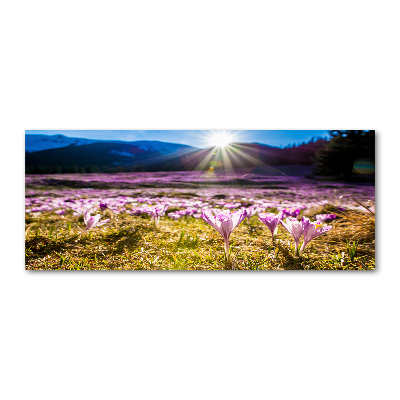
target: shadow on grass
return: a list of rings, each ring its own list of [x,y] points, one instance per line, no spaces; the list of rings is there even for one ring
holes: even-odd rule
[[[299,257],[295,257],[292,253],[288,248],[288,247],[281,244],[282,243],[277,243],[276,246],[279,250],[278,257],[280,256],[284,259],[283,263],[283,267],[289,269],[296,270],[300,270],[304,269],[303,265],[302,264],[304,260],[301,256]]]
[[[70,244],[64,241],[59,241],[52,239],[50,239],[44,236],[37,236],[33,238],[28,240],[27,240],[25,244],[25,248],[27,253],[27,258],[32,259],[41,258],[49,254],[54,251],[59,252],[71,246]]]
[[[101,242],[109,243],[114,247],[112,251],[123,251],[127,247],[132,248],[137,247],[142,238],[141,232],[137,229],[130,227],[124,227],[124,228],[110,232],[108,232],[101,237]]]

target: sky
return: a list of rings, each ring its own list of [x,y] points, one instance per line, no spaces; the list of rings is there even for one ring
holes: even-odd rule
[[[316,136],[328,137],[328,131],[320,130],[27,130],[25,134],[41,134],[50,135],[61,134],[69,137],[108,140],[138,141],[143,140],[154,140],[166,142],[184,144],[199,148],[205,148],[210,147],[213,143],[213,138],[223,136],[229,138],[231,142],[260,143],[278,147],[283,147],[289,144],[305,142]]]

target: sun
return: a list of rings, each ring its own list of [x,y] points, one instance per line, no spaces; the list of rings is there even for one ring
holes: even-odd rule
[[[224,131],[218,131],[214,132],[211,132],[211,133],[208,139],[208,142],[210,146],[222,148],[228,146],[234,140],[233,136],[230,132]]]

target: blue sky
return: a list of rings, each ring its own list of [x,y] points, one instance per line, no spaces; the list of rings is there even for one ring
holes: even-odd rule
[[[25,134],[42,134],[49,135],[62,134],[69,137],[109,140],[138,141],[141,140],[156,140],[166,142],[186,144],[192,146],[200,148],[210,147],[210,138],[214,135],[222,134],[232,137],[232,142],[245,142],[249,143],[256,142],[279,147],[294,143],[298,143],[309,140],[313,137],[321,136],[328,137],[327,131],[321,130],[114,130],[27,130]]]

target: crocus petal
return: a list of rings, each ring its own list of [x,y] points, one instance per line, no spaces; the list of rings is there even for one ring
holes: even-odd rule
[[[110,219],[106,219],[108,220],[99,221],[97,224],[97,226],[103,225],[104,224],[110,221]]]
[[[285,229],[290,233],[292,233],[292,221],[288,218],[286,218],[286,222],[284,222],[283,218],[280,222]]]
[[[240,210],[232,214],[232,223],[233,225],[232,230],[236,228],[245,218],[247,214],[245,208],[244,210]]]
[[[292,225],[292,234],[295,240],[299,240],[304,230],[303,226],[300,222],[296,220],[296,221],[293,220],[291,221]]]
[[[226,210],[221,212],[217,212],[215,216],[215,222],[218,227],[219,227],[219,231],[224,238],[224,239],[229,238],[229,236],[234,227],[233,226],[232,218],[232,214],[230,211]]]
[[[97,226],[99,222],[101,217],[100,214],[98,214],[92,217],[94,222],[93,221],[93,226],[91,227],[95,227]]]
[[[214,215],[209,211],[204,211],[201,216],[203,220],[209,224],[220,233],[222,234],[221,230],[220,232],[220,227],[216,224]]]
[[[86,227],[85,231],[90,230],[94,225],[94,221],[95,223],[94,217],[91,217],[87,220]]]
[[[327,232],[332,229],[332,226],[319,226],[319,224],[315,222],[313,223],[309,223],[309,225],[305,228],[304,235],[304,241],[302,247],[301,246],[301,251],[303,251],[307,244],[313,239]]]
[[[310,222],[309,218],[305,217],[302,217],[301,222],[303,226],[303,230],[304,229],[310,224]]]
[[[221,221],[221,226],[219,231],[222,235],[224,239],[228,239],[231,233],[234,228],[232,219],[227,220]]]

